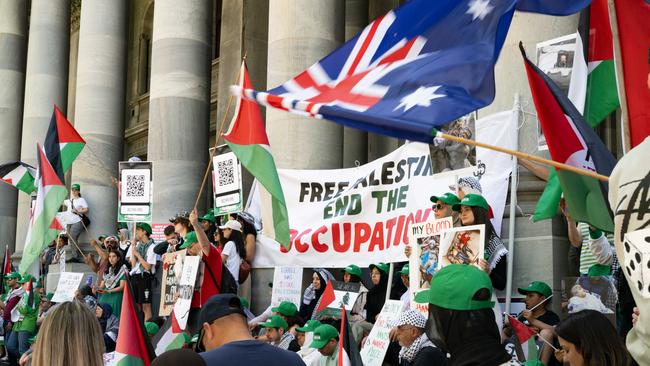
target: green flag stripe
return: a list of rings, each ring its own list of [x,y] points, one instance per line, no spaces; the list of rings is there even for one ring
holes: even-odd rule
[[[556,170],[551,166],[550,171],[549,178],[544,190],[537,203],[533,217],[533,222],[535,222],[547,219],[551,219],[556,216],[562,193],[562,191]]]
[[[596,179],[560,169],[557,173],[570,214],[575,221],[587,223],[603,231],[612,233],[614,231],[613,222],[610,216],[607,203],[601,190],[600,184]]]
[[[37,189],[34,185],[35,180],[33,176],[31,174],[27,173],[25,173],[17,183],[16,185],[15,185],[17,189],[29,194],[30,194]]]
[[[81,152],[85,145],[84,143],[77,142],[79,143],[67,143],[62,147],[61,152],[61,157],[62,167],[64,172],[68,171],[74,161]]]
[[[175,336],[174,337],[164,350],[166,351],[182,348],[185,344],[185,339],[182,334],[179,334]]]
[[[598,63],[598,65],[589,73],[587,83],[587,92],[585,104],[584,116],[586,120],[592,127],[596,126],[610,114],[616,110],[620,105],[617,93],[617,86],[615,76],[615,69],[613,60],[605,60]]]
[[[144,361],[140,358],[130,355],[124,355],[120,354],[121,358],[117,361],[116,366],[144,366]]]

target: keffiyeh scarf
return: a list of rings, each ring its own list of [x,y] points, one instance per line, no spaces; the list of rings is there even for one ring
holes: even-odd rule
[[[491,233],[487,244],[485,250],[485,255],[486,259],[489,264],[491,271],[495,268],[500,259],[504,256],[508,254],[508,251],[504,245],[500,238],[493,233]]]
[[[402,347],[399,353],[400,363],[402,359],[406,360],[410,363],[412,362],[420,351],[422,349],[426,347],[435,347],[434,345],[427,336],[425,332],[419,337],[408,347]]]

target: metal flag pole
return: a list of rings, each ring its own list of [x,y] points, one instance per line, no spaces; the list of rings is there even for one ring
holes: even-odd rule
[[[390,300],[391,291],[394,272],[394,263],[390,263],[389,268],[388,280],[388,284],[386,292],[386,296],[385,300],[387,301]]]
[[[514,259],[515,224],[516,220],[518,166],[518,160],[516,156],[512,156],[512,170],[511,175],[510,198],[509,226],[508,229],[508,252],[507,271],[506,294],[505,310],[510,315],[512,295],[512,287]],[[520,102],[520,97],[518,93],[514,97],[514,101],[512,114],[512,118],[514,121],[514,137],[513,146],[516,151],[518,148],[518,133],[519,117],[521,109]]]

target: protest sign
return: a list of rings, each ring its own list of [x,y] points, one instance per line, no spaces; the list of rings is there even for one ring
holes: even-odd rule
[[[176,318],[181,329],[185,330],[187,323],[193,294],[197,275],[201,260],[201,256],[184,256],[182,272],[179,284],[178,298],[173,307],[173,311]]]
[[[391,324],[399,318],[401,312],[402,306],[401,302],[397,300],[389,300],[385,302],[381,312],[378,316],[376,321],[361,350],[361,357],[365,366],[381,366],[390,342],[389,333],[392,327]]]
[[[333,280],[329,281],[320,301],[319,307],[317,311],[320,316],[336,318],[341,318],[341,308],[345,308],[348,312],[351,311],[359,295],[360,289],[360,283],[354,283],[352,282],[346,283],[342,281],[336,281]]]
[[[165,241],[164,229],[168,226],[172,224],[170,223],[153,223],[155,224],[151,224],[152,229],[152,233],[150,237],[155,243],[159,243],[160,242]]]
[[[433,218],[429,196],[443,194],[450,191],[449,186],[456,183],[458,177],[473,175],[473,167],[433,175],[428,144],[409,143],[381,158],[356,168],[329,170],[290,170],[282,169],[278,171],[288,209],[291,239],[290,248],[286,250],[264,234],[258,235],[258,244],[253,267],[264,268],[287,265],[306,267],[345,267],[351,262],[365,268],[373,263],[405,261],[404,246],[408,241],[408,229],[411,224],[425,222]],[[260,194],[264,220],[267,211],[264,196]]]
[[[272,297],[271,302],[272,306],[276,306],[283,301],[288,301],[295,304],[298,307],[300,307],[302,296],[301,290],[302,284],[302,268],[298,267],[276,267],[274,273],[273,282]]]
[[[153,186],[153,166],[152,162],[119,162],[118,168],[119,172],[118,216],[118,222],[151,222],[152,216]]]
[[[84,273],[66,272],[62,272],[60,275],[56,290],[51,302],[60,303],[68,301],[72,301],[75,297],[76,292],[80,285],[83,279]]]
[[[162,260],[163,273],[161,287],[161,296],[159,312],[159,316],[169,316],[173,309],[176,298],[180,288],[180,281],[182,273],[183,261],[186,255],[186,250],[185,250],[164,254]]]
[[[409,243],[411,244],[412,252],[409,258],[409,291],[411,291],[411,308],[419,311],[428,316],[428,304],[419,304],[414,301],[416,294],[423,290],[433,274],[437,269],[437,263],[439,255],[440,235],[442,231],[449,229],[453,227],[453,220],[450,216],[442,219],[434,220],[425,223],[413,224],[409,229]]]
[[[241,172],[241,164],[234,153],[230,149],[227,145],[221,145],[216,148],[215,156],[213,158],[213,169],[212,173],[213,181],[213,192],[214,212],[215,216],[227,214],[241,211],[243,202]]]
[[[484,245],[485,225],[473,225],[450,229],[442,232],[441,236],[438,263],[438,269],[450,264],[469,264],[478,265],[478,261],[484,258]]]

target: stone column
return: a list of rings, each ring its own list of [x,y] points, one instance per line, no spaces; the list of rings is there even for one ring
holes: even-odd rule
[[[36,142],[43,143],[55,104],[65,113],[67,101],[68,63],[69,56],[70,18],[70,0],[32,0],[31,7],[25,83],[24,109],[23,116],[21,150],[21,160],[26,163],[36,165]],[[16,231],[16,252],[22,251],[28,226],[30,198],[22,193],[19,197]]]
[[[0,86],[0,120],[3,126],[0,147],[0,162],[20,160],[20,143],[24,90],[27,44],[27,30],[28,0],[0,0]],[[12,252],[14,252],[17,201],[19,192],[14,188],[6,184],[0,184],[0,232],[4,233],[5,244],[9,245]]]
[[[401,140],[383,135],[372,133],[368,133],[368,160],[374,160],[391,152],[398,148]],[[369,22],[371,22],[377,18],[385,14],[389,11],[399,6],[401,2],[398,0],[369,0]]]
[[[368,133],[362,130],[344,127],[343,148],[343,167],[354,167],[357,161],[362,165],[368,161]],[[368,13],[369,7],[368,0],[347,0],[345,3],[345,40],[347,41],[362,31],[368,23]]]
[[[82,194],[89,204],[89,216],[93,224],[88,228],[93,237],[112,231],[115,226],[117,207],[116,203],[117,193],[116,189],[111,183],[110,177],[117,177],[117,162],[121,159],[124,129],[125,87],[126,66],[127,0],[84,0],[82,4],[79,34],[79,45],[76,82],[75,119],[75,127],[86,141],[87,145],[75,163],[72,170],[72,183],[80,183]]]
[[[194,204],[197,192],[202,180],[208,156],[208,136],[210,101],[212,0],[156,0],[154,14],[148,146],[148,160],[154,161],[154,222],[163,223],[180,209],[189,210]]]
[[[301,72],[340,45],[344,39],[345,13],[344,0],[271,0],[269,8],[269,29],[267,85],[270,88],[281,84]],[[342,126],[329,121],[306,118],[275,109],[267,108],[267,130],[277,165],[282,168],[299,168],[319,169],[338,168],[342,167],[343,151],[343,130]]]

